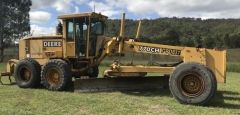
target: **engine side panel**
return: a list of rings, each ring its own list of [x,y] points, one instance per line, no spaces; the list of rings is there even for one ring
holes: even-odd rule
[[[31,58],[41,61],[39,60],[47,60],[51,58],[63,58],[63,40],[60,38],[34,38],[32,39],[24,39],[20,40],[19,45],[19,58],[20,60],[26,58]],[[46,61],[42,62],[44,63]]]

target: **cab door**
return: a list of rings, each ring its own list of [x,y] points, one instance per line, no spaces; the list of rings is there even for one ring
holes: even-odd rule
[[[75,27],[76,29],[75,34],[76,32],[75,37],[75,43],[76,41],[75,46],[76,46],[75,50],[77,58],[78,57],[86,57],[87,47],[86,49],[87,45],[88,31],[88,26],[86,20],[87,22],[86,18],[82,17],[84,18],[79,18],[75,20]]]
[[[73,19],[69,19],[68,21],[67,19],[65,26],[66,24],[66,31],[65,29],[66,33],[66,52],[65,50],[66,57],[73,57],[73,59],[76,55],[75,54],[75,30],[74,21]]]

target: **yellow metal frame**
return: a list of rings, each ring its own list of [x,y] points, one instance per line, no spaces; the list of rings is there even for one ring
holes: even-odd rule
[[[168,45],[154,44],[148,43],[136,42],[132,39],[131,39],[127,41],[124,41],[123,48],[123,52],[147,53],[152,54],[174,56],[182,57],[181,58],[183,62],[184,63],[189,62],[193,62],[202,64],[209,68],[214,74],[215,75],[218,82],[225,83],[226,81],[226,50],[221,51],[213,49],[200,48],[186,47],[172,46]],[[119,65],[112,69],[117,72],[141,72],[158,73],[162,73],[171,74],[174,70],[175,67],[170,67],[150,66],[123,66]],[[114,38],[108,42],[107,46],[105,46],[106,50],[105,51],[105,55],[111,55],[116,54],[118,50],[119,51],[118,47],[115,46],[118,45],[118,38]],[[150,52],[138,50],[141,48],[139,47],[145,47],[154,49],[158,51],[159,52]],[[106,57],[103,54],[102,58]],[[167,50],[164,53],[163,50]]]

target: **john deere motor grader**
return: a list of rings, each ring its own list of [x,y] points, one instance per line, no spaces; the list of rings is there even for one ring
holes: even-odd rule
[[[123,56],[124,52],[139,53],[145,53],[153,55],[163,55],[179,57],[182,59],[178,63],[167,66],[156,65],[152,66],[140,65],[121,65],[117,60],[112,64],[110,70],[105,71],[105,76],[112,77],[142,77],[149,73],[155,73],[170,74],[169,87],[172,94],[180,103],[191,104],[205,104],[212,98],[216,91],[218,82],[224,83],[226,79],[226,51],[220,51],[213,49],[173,46],[167,45],[138,42],[133,39],[130,39],[124,36],[125,14],[123,16],[121,23],[120,36],[111,38],[104,36],[105,23],[107,19],[106,16],[96,13],[83,13],[79,14],[71,14],[59,16],[58,19],[62,21],[62,30],[57,35],[51,36],[26,37],[20,40],[19,45],[19,60],[9,60],[6,72],[2,73],[2,75],[14,75],[17,85],[22,88],[32,88],[37,87],[41,84],[46,88],[50,90],[64,90],[69,86],[72,81],[72,78],[77,78],[81,76],[89,76],[89,79],[97,78],[99,72],[98,67],[104,58],[108,56]],[[141,24],[140,22],[137,33],[137,37],[139,34]]]

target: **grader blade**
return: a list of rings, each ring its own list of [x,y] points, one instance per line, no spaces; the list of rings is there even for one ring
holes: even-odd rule
[[[74,91],[77,92],[89,92],[106,91],[113,91],[132,90],[149,90],[160,89],[168,87],[168,83],[169,77],[163,76],[161,77],[127,77],[109,78],[105,78],[87,79],[76,79],[74,83]]]

